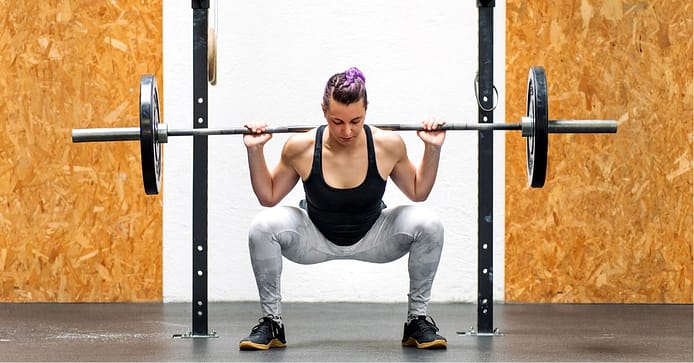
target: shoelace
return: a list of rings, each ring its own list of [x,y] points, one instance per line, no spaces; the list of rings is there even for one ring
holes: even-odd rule
[[[427,315],[424,319],[419,319],[419,318],[415,320],[424,332],[425,331],[432,331],[435,335],[439,330],[434,320],[431,316]],[[431,320],[431,321],[427,320],[427,318]]]
[[[275,329],[274,329],[273,325],[274,321],[272,320],[275,316],[269,315],[268,316],[260,318],[259,320],[259,324],[258,324],[252,328],[251,333],[252,334],[254,334],[262,330],[266,333],[268,333],[273,334]]]
[[[272,331],[272,322],[271,320],[264,317],[258,319],[258,324],[251,329],[252,334],[256,333],[261,330],[268,330]]]

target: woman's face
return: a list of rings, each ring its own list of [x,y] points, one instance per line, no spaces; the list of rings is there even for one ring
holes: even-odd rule
[[[363,98],[358,101],[347,105],[343,104],[331,99],[328,106],[324,108],[324,115],[326,119],[329,130],[329,136],[342,145],[349,145],[354,143],[361,134],[365,120],[365,115],[366,111]]]

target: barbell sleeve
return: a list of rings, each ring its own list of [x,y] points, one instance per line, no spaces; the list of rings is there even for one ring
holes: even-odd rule
[[[100,128],[78,129],[72,129],[72,143],[89,142],[98,142],[121,141],[136,141],[140,140],[140,128]]]
[[[548,132],[551,133],[617,133],[617,120],[550,120],[548,124]]]

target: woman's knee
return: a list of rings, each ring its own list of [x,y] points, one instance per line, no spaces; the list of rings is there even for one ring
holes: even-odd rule
[[[430,209],[422,206],[407,206],[403,212],[404,221],[412,230],[413,234],[418,235],[426,235],[435,243],[443,243],[444,229],[443,223],[437,213]]]
[[[268,236],[272,236],[282,231],[289,229],[296,228],[296,218],[292,216],[296,211],[290,207],[276,207],[274,208],[266,209],[258,213],[253,219],[249,227],[249,243],[252,243],[257,240],[267,240]]]

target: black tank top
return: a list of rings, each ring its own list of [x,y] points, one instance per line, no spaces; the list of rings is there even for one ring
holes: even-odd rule
[[[358,187],[344,189],[334,188],[326,183],[323,175],[322,162],[322,142],[325,125],[321,125],[316,132],[313,161],[310,174],[303,183],[306,197],[306,209],[311,220],[326,238],[336,245],[349,246],[359,241],[371,227],[379,216],[384,206],[382,199],[387,182],[380,175],[377,168],[374,145],[370,127],[364,125],[367,144],[368,160],[368,167],[365,179]]]

